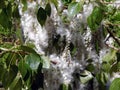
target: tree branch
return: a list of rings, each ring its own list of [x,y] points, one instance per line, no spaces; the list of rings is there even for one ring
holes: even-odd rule
[[[118,38],[116,38],[112,32],[107,28],[107,30],[111,37],[116,41],[119,46],[120,46],[120,42]]]

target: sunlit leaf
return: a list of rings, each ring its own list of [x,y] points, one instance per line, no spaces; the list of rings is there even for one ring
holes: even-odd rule
[[[110,86],[110,90],[120,90],[120,78],[117,78],[113,80]]]
[[[74,3],[69,4],[68,8],[68,12],[70,17],[74,16],[79,13],[82,8],[83,7],[79,4],[81,3],[76,2],[72,2]]]
[[[104,56],[102,60],[104,61],[102,62],[113,62],[115,59],[116,55],[116,51],[114,50],[112,50],[105,55]]]
[[[93,75],[91,74],[92,73],[86,70],[82,73],[80,73],[80,82],[84,84],[86,83],[93,78]]]
[[[45,23],[47,18],[47,14],[45,10],[41,7],[40,7],[37,13],[37,19],[41,26],[43,26]]]
[[[30,54],[27,56],[25,62],[26,60],[26,64],[28,64],[30,68],[34,71],[37,70],[41,61],[40,57],[38,55],[34,54],[30,53],[32,54]]]

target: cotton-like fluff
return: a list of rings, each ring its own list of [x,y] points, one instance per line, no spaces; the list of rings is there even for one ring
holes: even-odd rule
[[[21,23],[23,30],[26,41],[27,42],[31,41],[35,44],[36,48],[36,51],[41,54],[44,54],[44,48],[47,47],[48,43],[48,38],[47,33],[45,29],[41,27],[37,20],[36,13],[36,9],[37,5],[36,2],[32,1],[34,2],[28,2],[28,9],[26,11],[22,12],[22,8],[20,8],[21,19]]]

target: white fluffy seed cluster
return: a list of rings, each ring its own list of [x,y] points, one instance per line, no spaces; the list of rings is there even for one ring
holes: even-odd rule
[[[62,36],[66,36],[66,40],[67,44],[63,52],[58,56],[56,54],[52,54],[48,56],[51,62],[50,67],[50,68],[44,71],[45,77],[45,90],[58,90],[58,88],[61,83],[65,83],[67,84],[71,83],[71,82],[73,78],[72,74],[74,71],[76,67],[81,68],[83,68],[81,64],[78,61],[72,60],[69,48],[68,47],[71,41],[71,30],[68,29],[73,29],[75,30],[81,28],[81,24],[86,24],[87,22],[87,18],[91,13],[93,9],[93,4],[89,3],[89,4],[83,6],[83,12],[77,15],[78,16],[74,18],[74,21],[71,21],[70,25],[66,27],[62,22],[60,16],[59,16],[55,7],[53,4],[51,5],[52,9],[52,13],[51,18],[54,22],[53,25],[55,26],[54,30],[55,28],[56,33],[61,35]],[[23,12],[22,9],[23,5],[21,4],[19,5],[19,9],[21,17],[21,25],[23,29],[24,35],[27,43],[28,42],[32,42],[37,47],[35,48],[37,52],[43,55],[45,54],[44,47],[45,49],[48,45],[48,38],[49,38],[48,34],[48,30],[45,30],[47,29],[43,27],[43,28],[41,27],[37,20],[36,13],[36,6],[44,1],[45,0],[35,0],[37,1],[28,2],[28,8],[27,10]],[[90,29],[88,26],[87,29],[86,33],[83,34],[84,43],[87,48],[87,50],[90,54],[91,57],[95,60],[97,60],[94,62],[98,62],[98,58],[99,58],[96,54],[96,53],[91,51],[91,47],[89,44],[91,40],[91,34]],[[58,3],[60,10],[62,6],[62,4],[59,0]],[[65,9],[62,14],[67,15],[68,13]],[[105,51],[101,51],[100,54],[102,56],[105,55],[102,53],[106,53]],[[85,57],[86,56],[82,54],[82,61],[84,61]],[[115,4],[113,4],[118,7],[120,6],[116,4],[117,2],[118,4],[119,0],[117,0]],[[88,1],[89,0],[86,0],[86,4]],[[79,87],[82,88],[83,86]],[[83,89],[78,89],[81,90]],[[80,0],[76,0],[78,1]]]

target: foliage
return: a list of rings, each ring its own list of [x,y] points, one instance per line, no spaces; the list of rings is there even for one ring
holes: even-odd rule
[[[119,90],[120,88],[119,83],[120,85],[120,78],[116,78],[115,81],[114,79],[110,87],[110,90]]]
[[[37,78],[38,78],[37,75],[42,74],[42,69],[45,68],[49,68],[50,66],[50,62],[48,58],[44,56],[39,55],[33,48],[29,47],[29,45],[25,45],[22,43],[20,23],[20,17],[18,9],[18,3],[22,2],[23,6],[23,11],[27,11],[27,0],[20,0],[20,2],[18,2],[14,0],[0,0],[0,80],[2,83],[5,89],[16,90],[14,89],[19,90],[28,89],[28,90],[32,89],[32,85]],[[85,84],[91,80],[91,79],[96,78],[99,84],[104,88],[100,89],[106,89],[104,87],[108,81],[109,75],[112,75],[113,72],[117,72],[120,71],[120,54],[119,50],[120,44],[120,38],[119,40],[120,34],[120,14],[119,9],[109,5],[109,3],[114,0],[106,0],[102,2],[100,1],[102,0],[98,0],[94,1],[96,3],[91,14],[89,15],[87,19],[87,23],[91,30],[92,35],[96,34],[99,30],[102,24],[103,26],[102,32],[104,33],[104,37],[108,37],[105,40],[105,44],[109,39],[111,36],[114,40],[112,45],[106,45],[110,48],[111,48],[109,53],[108,53],[103,57],[102,64],[96,67],[90,59],[86,62],[88,63],[83,73],[81,73],[78,77],[78,81],[79,79],[81,83]],[[64,17],[61,13],[63,12],[58,8],[58,0],[46,0],[46,3],[45,8],[41,7],[39,7],[36,15],[38,21],[43,28],[46,22],[48,16],[49,17],[50,17],[52,13],[51,12],[51,3],[54,4],[57,10],[61,15],[61,18]],[[68,17],[63,18],[64,19],[68,20],[75,17],[80,13],[81,13],[83,9],[83,5],[85,4],[85,0],[81,0],[77,3],[76,0],[62,0],[63,7],[68,10]],[[112,83],[110,87],[110,90],[119,90],[120,79],[116,78]],[[64,84],[64,83],[60,85],[59,90],[71,90],[71,86]],[[100,48],[100,46],[97,39],[94,43],[96,51],[99,55]],[[92,4],[93,1],[89,0]],[[99,72],[95,73],[97,69],[98,71]],[[14,35],[16,35],[15,39]],[[74,51],[76,51],[75,49],[74,47]],[[109,37],[106,36],[109,35]]]
[[[0,49],[4,51],[0,54],[1,61],[0,62],[0,68],[1,66],[0,73],[1,71],[0,77],[1,75],[0,81],[2,81],[3,85],[6,89],[9,88],[12,90],[11,88],[15,88],[15,87],[19,88],[19,90],[22,90],[22,88],[26,88],[30,89],[32,83],[31,83],[35,77],[36,73],[41,72],[42,67],[41,64],[42,66],[42,61],[41,56],[36,53],[32,48],[25,46],[18,45],[18,46],[13,47],[9,49],[1,48]],[[26,50],[26,48],[29,48],[29,50]],[[18,86],[19,86],[21,87],[16,87]],[[17,79],[17,83],[16,81]]]

